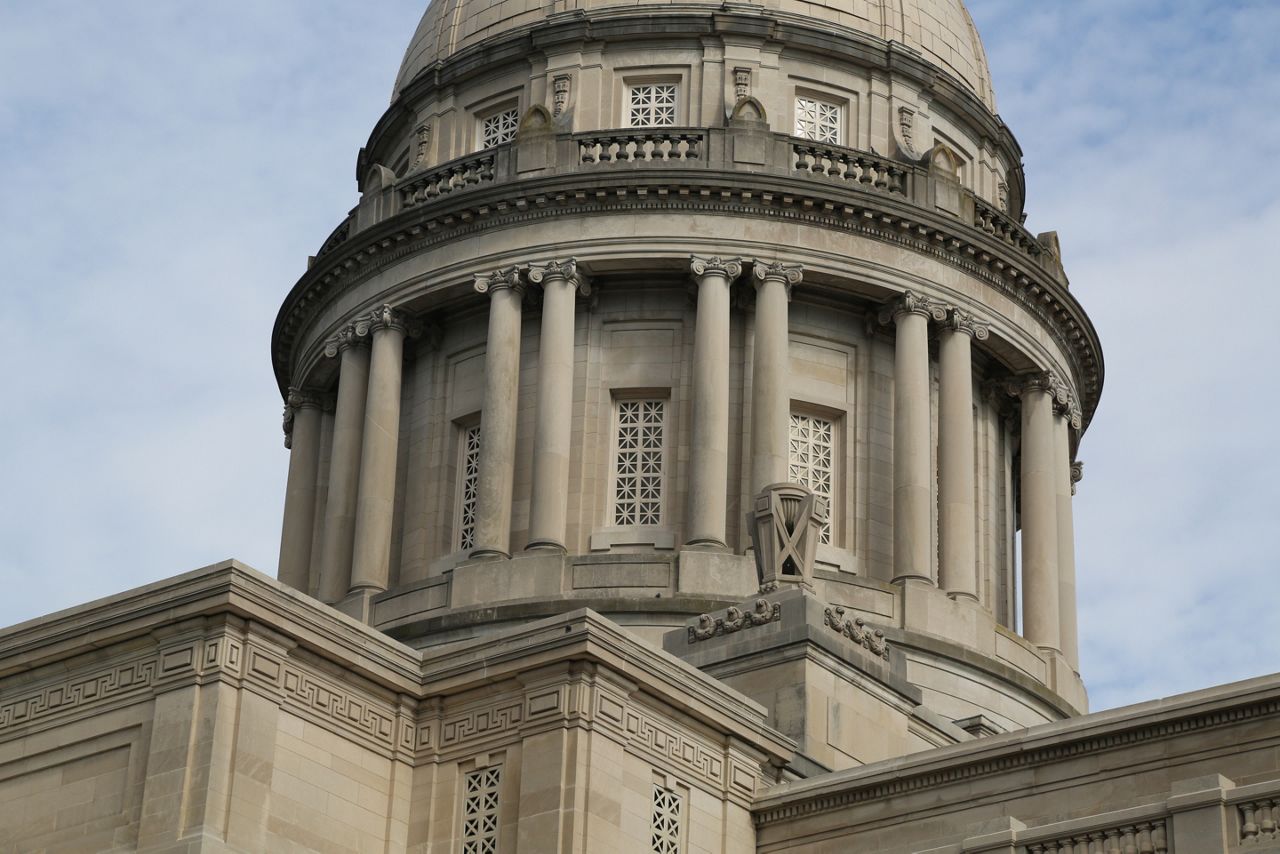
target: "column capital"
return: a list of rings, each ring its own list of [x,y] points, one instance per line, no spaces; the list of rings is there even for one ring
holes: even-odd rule
[[[545,286],[546,281],[567,280],[583,297],[591,295],[591,287],[588,278],[578,270],[578,263],[575,258],[569,258],[562,261],[552,260],[546,262],[529,264],[527,268],[527,276],[529,281],[535,284]]]
[[[989,338],[990,325],[973,314],[956,307],[949,307],[942,327],[953,332],[966,334],[977,341],[983,341]]]
[[[526,286],[523,275],[516,266],[494,270],[487,274],[475,274],[473,289],[480,294],[494,294],[503,290],[510,290],[522,296]]]
[[[417,338],[422,332],[422,324],[409,314],[388,304],[383,304],[372,311],[366,318],[371,332],[383,329],[395,329],[404,333],[406,337]]]
[[[332,400],[330,396],[318,391],[290,386],[288,390],[283,411],[282,426],[284,437],[284,445],[286,449],[292,449],[292,436],[295,417],[303,408],[313,408],[319,410],[328,410],[332,408]]]
[[[348,323],[325,343],[324,356],[331,358],[352,347],[367,345],[370,331],[370,320],[366,317]]]
[[[1083,478],[1084,468],[1084,461],[1077,460],[1070,463],[1070,475],[1071,491],[1072,495],[1076,495],[1076,484],[1080,482]]]
[[[880,311],[878,317],[881,324],[895,322],[898,317],[904,314],[916,314],[924,317],[928,320],[942,322],[948,319],[948,309],[940,302],[931,298],[923,296],[912,291],[906,291],[885,304]]]
[[[1011,396],[1021,397],[1028,393],[1037,391],[1050,394],[1056,404],[1060,388],[1064,388],[1054,371],[1035,371],[1016,375],[1010,380],[1009,389]]]
[[[742,262],[740,258],[722,258],[717,255],[706,259],[692,254],[690,258],[691,272],[696,278],[700,279],[707,275],[718,274],[723,276],[731,282],[739,277],[742,272]]]
[[[801,282],[803,277],[803,266],[798,264],[786,264],[782,262],[766,262],[757,259],[753,261],[753,275],[758,290],[760,285],[769,280],[779,280],[786,286],[788,298],[790,297],[793,287]]]

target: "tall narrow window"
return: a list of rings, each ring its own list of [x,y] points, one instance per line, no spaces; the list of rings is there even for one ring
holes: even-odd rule
[[[842,108],[838,105],[807,97],[797,97],[795,104],[796,125],[795,135],[804,138],[825,143],[842,144]]]
[[[638,84],[630,86],[628,124],[633,127],[671,126],[676,124],[677,84],[662,84]]]
[[[498,847],[498,808],[501,765],[469,772],[465,775],[464,788],[462,854],[496,854]]]
[[[833,421],[805,414],[792,413],[790,420],[789,455],[789,476],[792,481],[808,488],[816,495],[826,498],[831,508],[830,517],[835,517],[836,510],[832,503],[834,492],[835,470],[835,425]],[[830,544],[832,540],[830,518],[821,532],[820,543]]]
[[[477,497],[481,430],[478,424],[461,429],[460,448],[458,517],[458,549],[469,550],[475,547]]]
[[[666,400],[619,400],[616,404],[617,419],[613,524],[620,526],[660,525],[662,520],[664,469],[664,444]]]
[[[481,142],[481,148],[488,148],[508,142],[515,136],[519,118],[517,108],[511,108],[494,114],[482,119],[480,128]]]
[[[678,793],[654,784],[653,793],[651,848],[652,854],[679,854],[681,833],[681,816],[682,798]]]

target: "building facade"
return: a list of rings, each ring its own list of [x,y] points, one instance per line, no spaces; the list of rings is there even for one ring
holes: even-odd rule
[[[982,44],[960,0],[562,5],[434,0],[411,40],[388,108],[358,156],[359,203],[324,242],[282,304],[271,342],[290,450],[278,582],[231,561],[0,632],[0,850],[580,852],[826,851],[1177,852],[1280,849],[1280,679],[1265,679],[1092,716],[1079,670],[1072,515],[1080,440],[1099,402],[1104,366],[1096,331],[1069,289],[1056,236],[1025,231],[1021,150],[997,114]]]

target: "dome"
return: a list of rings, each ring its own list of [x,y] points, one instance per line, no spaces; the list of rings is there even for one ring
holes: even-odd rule
[[[960,0],[834,0],[828,3],[800,0],[769,0],[762,8],[777,14],[821,19],[826,24],[908,46],[961,83],[994,112],[995,100],[985,53],[972,18]],[[489,37],[535,25],[546,18],[548,7],[523,0],[433,0],[420,22],[405,55],[395,86],[395,95],[423,69]],[[631,6],[646,5],[673,10],[720,10],[719,3],[670,3],[657,0],[577,0],[555,8],[555,12],[608,10],[625,11]]]

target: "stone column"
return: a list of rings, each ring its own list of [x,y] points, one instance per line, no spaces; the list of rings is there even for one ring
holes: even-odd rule
[[[985,340],[989,335],[987,326],[962,310],[953,308],[949,312],[939,343],[939,370],[940,374],[938,463],[939,483],[940,584],[952,598],[978,600],[975,495],[975,467],[971,345],[972,339]]]
[[[285,410],[286,446],[291,449],[286,490],[278,574],[280,581],[304,593],[308,593],[314,527],[321,430],[321,401],[318,394],[290,387]]]
[[[372,335],[368,396],[365,410],[352,567],[351,591],[383,591],[388,584],[401,404],[404,340],[410,329],[410,320],[405,314],[384,304],[369,316]]]
[[[1024,378],[1021,388],[1022,430],[1020,479],[1023,577],[1023,635],[1042,649],[1060,651],[1060,624],[1057,515],[1058,463],[1054,438],[1054,397],[1057,381],[1052,373],[1037,373]]]
[[[539,350],[537,401],[534,440],[530,523],[528,548],[565,551],[573,400],[575,303],[578,289],[589,292],[584,281],[578,276],[576,260],[529,265],[529,280],[544,287]]]
[[[767,486],[789,480],[788,460],[790,397],[787,385],[789,374],[789,328],[788,305],[793,287],[802,280],[803,266],[755,260],[753,264],[756,292],[752,381],[752,412],[751,431],[752,465],[751,496],[756,496]]]
[[[325,511],[318,596],[323,601],[331,603],[343,598],[350,585],[358,483],[369,370],[369,352],[367,348],[369,328],[367,318],[349,325],[325,345],[325,355],[331,357],[340,355],[340,368],[334,420],[328,491]]]
[[[894,448],[893,461],[894,583],[917,581],[933,584],[931,488],[932,482],[928,324],[930,319],[941,321],[946,319],[946,311],[935,301],[908,291],[881,311],[881,323],[892,321],[896,327],[894,385]]]
[[[478,293],[491,295],[485,359],[485,388],[482,414],[475,528],[475,546],[470,556],[510,557],[511,510],[515,461],[517,410],[524,284],[518,269],[494,271],[490,276],[476,276],[474,288]]]
[[[1081,414],[1065,388],[1056,400],[1054,426],[1055,463],[1057,475],[1056,508],[1059,586],[1060,640],[1062,652],[1073,669],[1078,673],[1080,668],[1078,642],[1077,606],[1072,497],[1074,491],[1073,478],[1074,467],[1071,460],[1070,431],[1080,429],[1082,425]]]
[[[690,480],[687,543],[722,547],[726,545],[729,431],[730,285],[742,272],[741,259],[699,258],[693,255],[690,265],[698,287],[693,367],[692,452]]]

